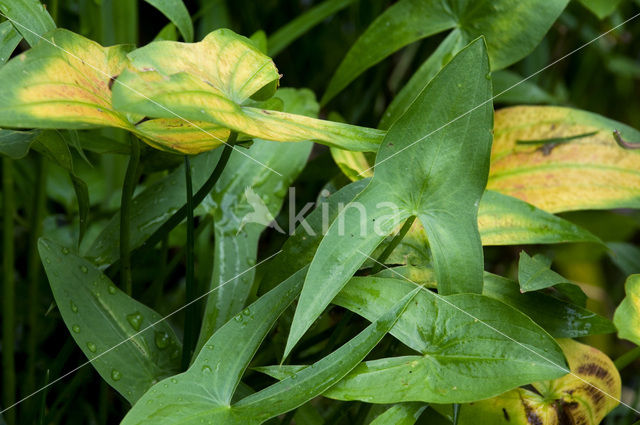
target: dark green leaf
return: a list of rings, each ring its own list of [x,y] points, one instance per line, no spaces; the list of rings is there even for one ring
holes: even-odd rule
[[[323,104],[327,102],[364,71],[399,49],[413,42],[449,29],[455,29],[462,38],[462,45],[482,35],[486,37],[492,69],[501,69],[523,58],[537,45],[567,4],[569,0],[526,0],[515,3],[509,0],[482,0],[461,2],[450,0],[403,0],[394,4],[375,20],[352,47],[334,75],[322,100]],[[413,100],[418,95],[414,91]],[[450,54],[458,53],[454,49]]]
[[[188,42],[193,42],[194,32],[192,21],[188,11],[182,0],[144,0],[148,3],[152,5],[163,13],[180,31],[184,40]]]
[[[179,366],[180,345],[169,324],[154,311],[123,293],[91,263],[72,253],[66,248],[46,239],[40,239],[39,251],[56,303],[64,321],[75,341],[105,381],[133,404],[154,384],[164,378],[178,372]]]
[[[302,35],[327,18],[354,2],[354,0],[326,0],[324,1],[285,25],[268,38],[268,55],[274,57]]]
[[[0,23],[0,65],[5,63],[9,58],[14,51],[17,46],[22,39],[22,37],[16,30],[9,20],[4,22]]]
[[[19,159],[25,157],[29,151],[30,148],[40,134],[40,131],[19,131],[0,129],[0,154],[7,156],[13,159]]]
[[[41,36],[46,33],[56,28],[56,25],[44,6],[39,0],[0,0],[0,10],[14,25],[31,47],[41,41]]]
[[[488,58],[483,40],[476,40],[456,56],[420,94],[409,110],[389,130],[378,153],[374,177],[366,188],[342,212],[329,228],[311,264],[296,311],[285,353],[289,352],[309,327],[381,241],[409,216],[416,215],[426,229],[441,293],[466,292],[482,292],[483,255],[477,224],[477,211],[488,173],[493,118]],[[442,100],[438,108],[433,108],[432,103],[435,98]]]

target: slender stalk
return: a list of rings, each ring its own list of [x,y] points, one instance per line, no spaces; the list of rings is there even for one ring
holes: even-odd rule
[[[182,364],[183,370],[187,369],[194,350],[197,337],[197,310],[196,305],[190,303],[197,298],[197,289],[194,277],[194,232],[193,195],[191,167],[189,157],[185,154],[185,172],[186,194],[187,218],[186,270],[186,295],[185,304],[189,306],[185,310],[185,323],[183,343]]]
[[[14,356],[15,342],[15,293],[14,270],[14,224],[13,220],[15,215],[13,168],[12,160],[4,157],[2,161],[3,209],[3,303],[2,319],[3,325],[2,330],[3,334],[2,345],[2,364],[3,386],[2,393],[4,406],[10,406],[15,403],[16,389],[15,360]],[[8,425],[15,425],[16,421],[15,409],[9,409],[5,414],[5,419]]]
[[[211,175],[201,188],[196,193],[193,197],[193,204],[194,208],[198,206],[211,191],[215,185],[223,171],[228,161],[237,138],[237,133],[233,132],[230,135],[219,160]],[[157,230],[146,240],[143,246],[153,247],[164,238],[164,236],[179,224],[186,218],[188,209],[185,204],[177,211]]]
[[[401,229],[385,249],[379,257],[375,263],[372,268],[372,274],[375,274],[382,270],[383,265],[387,259],[393,251],[402,240],[405,236],[411,227],[417,216],[410,216],[405,222]]]
[[[41,265],[37,245],[42,229],[42,222],[45,214],[46,194],[46,169],[47,163],[42,156],[37,156],[36,169],[35,190],[30,218],[30,244],[27,262],[28,296],[28,326],[29,332],[27,336],[27,378],[25,384],[25,393],[31,393],[35,388],[35,362],[37,353],[38,331],[39,287],[41,272]],[[33,411],[33,409],[26,408],[25,411]]]
[[[43,390],[40,399],[39,414],[38,425],[45,425],[46,407],[46,399],[48,391],[48,385],[50,381],[50,369],[47,369],[45,375],[45,380],[43,386]]]
[[[131,136],[131,154],[126,172],[125,179],[122,191],[120,217],[120,242],[121,280],[121,284],[127,294],[131,296],[132,292],[131,256],[130,247],[130,225],[131,207],[133,195],[138,178],[138,168],[140,160],[140,147],[139,142],[135,136]]]
[[[613,362],[618,370],[622,370],[623,369],[635,361],[640,357],[640,347],[635,347],[618,358]]]

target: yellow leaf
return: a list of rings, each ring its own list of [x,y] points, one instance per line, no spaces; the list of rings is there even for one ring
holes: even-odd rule
[[[376,151],[385,133],[379,130],[360,127],[262,108],[250,102],[249,97],[263,100],[274,94],[279,78],[277,70],[271,59],[262,53],[247,39],[225,29],[212,32],[200,43],[182,43],[166,41],[152,43],[129,54],[132,66],[119,77],[114,87],[113,103],[118,109],[152,118],[182,118],[189,122],[206,122],[260,139],[287,142],[314,140],[332,146],[361,151]],[[182,145],[181,150],[190,154],[217,147],[222,141],[212,137],[208,145],[204,143],[197,146]]]
[[[105,48],[92,41],[66,30],[58,29],[48,34],[38,45],[13,59],[0,69],[0,81],[6,82],[0,88],[0,126],[16,128],[40,128],[71,129],[94,128],[100,126],[110,126],[128,129],[133,126],[124,115],[114,110],[111,103],[111,90],[112,78],[116,78],[127,64],[126,54],[128,50],[123,46],[116,46]]]
[[[630,140],[640,140],[640,133],[632,128],[592,113],[568,108],[527,106],[502,109],[496,112],[490,174],[487,188],[518,198],[549,212],[556,212],[585,209],[634,208],[640,207],[640,151],[625,149],[616,144],[612,132],[618,128],[624,137]]]
[[[636,274],[628,277],[625,286],[626,296],[616,310],[614,317],[614,323],[618,331],[619,337],[626,339],[640,346],[640,274]]]

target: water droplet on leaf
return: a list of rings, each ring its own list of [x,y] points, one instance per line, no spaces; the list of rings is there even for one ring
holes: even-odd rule
[[[115,381],[119,381],[122,377],[121,372],[115,369],[112,369],[111,374],[111,378]]]
[[[88,268],[84,265],[82,265],[81,267],[80,265],[80,269],[82,273],[88,273]]]
[[[143,317],[140,312],[136,312],[126,316],[127,320],[134,330],[138,331],[140,328],[141,324],[143,320]]]
[[[70,301],[70,307],[73,313],[77,313],[78,312],[78,308],[73,301]]]
[[[87,347],[89,350],[90,351],[94,353],[96,352],[97,348],[95,344],[91,342],[87,342]]]
[[[79,333],[81,329],[80,326],[76,325],[73,325],[72,328],[73,332],[78,333]]]
[[[169,336],[167,332],[156,331],[154,336],[154,340],[156,345],[159,349],[163,349],[167,347],[169,345],[170,341],[170,340]]]

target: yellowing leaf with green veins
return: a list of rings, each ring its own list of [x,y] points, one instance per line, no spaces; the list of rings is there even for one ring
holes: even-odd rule
[[[460,412],[459,425],[556,425],[568,424],[597,425],[612,410],[617,406],[621,393],[621,381],[620,376],[612,361],[605,354],[594,348],[569,339],[563,339],[558,341],[568,361],[571,373],[555,380],[533,383],[536,393],[522,387],[493,398],[469,404],[463,405]]]
[[[357,151],[376,151],[384,135],[382,131],[255,107],[250,104],[249,98],[263,100],[273,95],[278,84],[279,74],[272,60],[261,52],[247,39],[225,29],[212,32],[200,43],[181,43],[169,41],[154,42],[129,54],[132,67],[121,74],[113,88],[113,103],[120,110],[143,115],[152,118],[182,118],[189,122],[207,122],[257,138],[286,142],[313,140],[329,145]],[[179,149],[192,154],[219,146],[223,141],[212,137],[209,144],[194,146],[181,145]],[[166,148],[175,149],[175,145]]]
[[[619,337],[633,342],[640,346],[640,274],[630,275],[625,284],[625,288],[626,296],[617,309],[614,316],[614,323],[618,330]]]
[[[496,112],[490,174],[487,188],[518,198],[546,211],[556,212],[585,209],[633,208],[640,207],[640,151],[625,149],[615,142],[612,133],[617,128],[625,139],[633,141],[640,140],[640,132],[628,126],[585,111],[561,107],[540,107],[532,106],[507,108]]]
[[[13,59],[0,69],[0,81],[11,82],[0,87],[0,126],[15,128],[79,129],[109,126],[129,129],[132,125],[124,115],[114,110],[110,102],[111,95],[110,86],[111,78],[121,73],[127,62],[125,46],[116,46],[105,48],[94,42],[69,31],[59,29],[51,32],[38,45]]]

